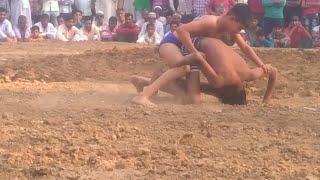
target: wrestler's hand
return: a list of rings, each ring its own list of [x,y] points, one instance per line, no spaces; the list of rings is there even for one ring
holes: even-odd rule
[[[204,61],[206,61],[205,56],[205,54],[201,52],[198,51],[194,53],[196,60],[200,63]]]
[[[262,68],[265,74],[269,74],[269,70],[268,65],[264,64],[263,63],[260,67]]]

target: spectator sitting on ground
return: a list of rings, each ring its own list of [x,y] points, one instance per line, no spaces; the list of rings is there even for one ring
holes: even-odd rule
[[[74,21],[72,13],[67,15],[66,14],[64,18],[65,22],[64,24],[59,26],[58,28],[57,37],[58,40],[66,42],[67,41],[80,41],[81,39],[80,30],[76,27],[74,25]]]
[[[167,36],[167,34],[171,33],[169,32],[174,33],[176,31],[180,24],[176,22],[171,22],[170,26],[170,30],[163,36]]]
[[[98,29],[99,27],[100,32],[105,25],[104,22],[104,15],[103,11],[98,11],[96,14],[94,24]]]
[[[148,10],[143,10],[141,14],[142,14],[142,19],[139,20],[135,23],[140,27],[138,28],[142,28],[143,24],[146,22],[148,22],[148,12],[149,14]]]
[[[171,21],[174,22],[178,23],[180,26],[182,17],[179,13],[174,13],[172,16],[172,17]]]
[[[271,35],[271,38],[272,36],[274,42],[274,46],[277,48],[289,48],[290,46],[290,38],[284,31],[284,29],[280,24],[275,26],[273,31]]]
[[[16,42],[15,34],[10,21],[6,19],[7,17],[7,10],[4,8],[0,7],[0,41],[7,42]]]
[[[146,27],[148,23],[154,24],[155,25],[155,29],[157,33],[161,36],[161,39],[164,35],[164,27],[162,23],[160,21],[156,20],[156,14],[154,12],[150,12],[148,16],[149,17],[149,21],[145,23],[144,24],[141,29],[140,34],[139,32],[139,37],[142,36],[146,33]]]
[[[257,40],[253,45],[253,47],[263,47],[270,48],[274,47],[273,41],[272,40],[270,36],[268,36],[266,37],[263,30],[261,29],[260,28],[257,32],[256,37],[257,35]]]
[[[125,16],[125,23],[119,26],[116,31],[117,33],[117,40],[121,42],[128,42],[133,43],[137,41],[139,33],[139,28],[133,21],[133,15],[129,13],[126,13]]]
[[[15,26],[14,31],[15,31],[15,35],[18,41],[25,42],[29,41],[30,35],[31,35],[30,28],[27,27],[27,20],[26,16],[22,15],[20,15],[18,19],[18,24],[19,25]]]
[[[38,26],[34,26],[32,27],[31,28],[31,35],[29,39],[29,41],[33,42],[37,42],[42,41],[44,40],[42,36],[41,35],[40,30],[39,32],[39,28]]]
[[[257,19],[253,19],[252,23],[249,28],[245,30],[245,34],[247,41],[251,47],[252,46],[257,42],[257,34],[258,30],[262,29],[258,26],[258,21]]]
[[[81,40],[88,41],[95,41],[100,40],[100,33],[99,28],[94,25],[93,25],[92,21],[92,17],[90,16],[84,16],[83,18],[84,26],[85,27],[81,28],[80,33],[82,37],[81,36]]]
[[[108,26],[103,27],[101,31],[100,32],[100,36],[102,41],[115,41],[116,39],[116,32],[117,22],[117,18],[114,16],[113,16],[109,18],[109,21]]]
[[[318,48],[320,48],[320,26],[315,26],[317,27],[314,27],[312,31],[313,43],[313,47]]]
[[[82,18],[83,12],[80,10],[76,10],[73,12],[74,26],[77,27],[79,29],[80,29],[84,26],[82,22]]]
[[[156,45],[160,44],[160,43],[162,39],[159,34],[155,31],[155,25],[150,23],[148,24],[147,25],[147,31],[142,37],[141,35],[137,41],[137,43],[143,43],[151,45]]]
[[[285,31],[290,38],[292,48],[308,48],[312,47],[312,39],[311,35],[308,31],[308,30],[303,27],[298,17],[297,16],[293,16],[291,23]]]
[[[36,23],[35,26],[38,26],[42,37],[45,39],[55,39],[57,31],[55,30],[57,29],[55,29],[53,24],[49,22],[49,15],[47,14],[42,14],[40,20],[40,22]]]
[[[168,11],[170,12],[167,12],[165,17],[166,19],[166,24],[164,26],[164,32],[165,34],[170,31],[170,25],[172,21],[172,15],[173,15],[172,11]]]
[[[57,21],[59,27],[61,25],[64,24],[64,20],[62,15],[58,15],[60,16],[57,16]]]
[[[162,7],[158,6],[155,6],[154,8],[154,12],[156,15],[156,20],[157,20],[163,24],[164,26],[166,23],[166,18],[162,16]]]
[[[118,22],[117,21],[118,26],[119,26],[125,23],[125,12],[123,8],[118,8],[116,11],[117,20]]]

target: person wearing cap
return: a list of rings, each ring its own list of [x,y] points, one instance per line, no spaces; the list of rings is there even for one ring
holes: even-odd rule
[[[162,7],[158,6],[156,6],[154,7],[154,11],[156,14],[156,19],[162,23],[164,26],[166,23],[166,18],[163,16],[161,15],[163,14],[162,11],[163,13]]]
[[[93,2],[91,3],[95,5],[95,8],[96,12],[101,11],[104,13],[105,19],[105,23],[107,23],[108,19],[112,16],[116,14],[117,0],[92,0]]]
[[[102,26],[105,26],[104,18],[104,14],[103,11],[98,11],[96,14],[95,19],[93,24],[100,30],[104,27]]]
[[[152,0],[152,9],[154,10],[156,6],[160,6],[162,8],[162,12],[166,12],[170,9],[169,4],[169,0]]]
[[[143,25],[139,34],[139,37],[143,36],[146,32],[147,27],[146,29],[148,23],[154,24],[155,26],[155,30],[159,35],[162,38],[164,35],[164,26],[161,22],[157,20],[156,14],[154,12],[150,12],[148,15],[148,22],[145,22]]]
[[[174,2],[175,2],[174,0],[170,0],[170,6],[173,11],[174,9],[176,13],[177,12],[182,15],[182,20],[181,18],[182,23],[186,23],[191,22],[194,18],[194,16],[192,12],[193,8],[192,5],[192,1],[190,0],[180,0],[176,1],[179,3],[175,4]]]

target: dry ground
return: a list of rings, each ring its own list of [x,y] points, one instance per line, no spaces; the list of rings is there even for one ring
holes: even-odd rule
[[[153,100],[160,105],[155,109],[147,109],[132,105],[128,101],[136,92],[128,82],[129,76],[135,74],[150,76],[153,69],[162,63],[155,52],[154,48],[115,43],[50,43],[36,44],[0,45],[0,179],[177,179],[305,179],[314,180],[320,178],[320,51],[310,50],[256,50],[265,62],[271,63],[279,69],[279,78],[271,105],[264,105],[260,103],[265,87],[265,81],[248,84],[249,104],[245,106],[231,106],[219,104],[214,97],[205,96],[203,105],[179,105],[172,96],[161,94]]]

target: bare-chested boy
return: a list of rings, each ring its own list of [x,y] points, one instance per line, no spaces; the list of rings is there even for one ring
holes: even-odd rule
[[[246,94],[244,88],[244,82],[253,81],[267,76],[269,79],[266,92],[263,99],[263,102],[268,102],[276,80],[276,69],[270,65],[266,65],[267,72],[262,67],[250,69],[242,57],[220,40],[211,38],[203,38],[201,48],[206,57],[206,61],[201,58],[187,58],[171,66],[176,67],[191,64],[197,64],[201,69],[208,81],[208,84],[202,83],[201,86],[201,91],[205,93],[215,95],[220,99],[222,103],[234,105],[235,104],[241,105],[246,104]],[[150,79],[133,75],[132,79],[132,83],[137,87],[138,91],[143,89],[143,86],[147,86],[150,82]],[[177,81],[177,86],[181,87],[181,91],[185,91],[186,85],[186,81]],[[172,89],[165,86],[163,90],[172,94],[178,94],[177,89]]]
[[[201,42],[201,38],[207,37],[214,38],[221,38],[227,34],[231,36],[232,40],[234,40],[240,48],[257,66],[262,68],[267,73],[268,69],[267,67],[256,54],[250,46],[248,46],[240,34],[239,34],[241,30],[249,26],[252,20],[252,16],[248,7],[246,4],[236,4],[226,15],[220,16],[216,16],[210,15],[201,17],[197,20],[187,24],[181,25],[175,33],[170,33],[164,38],[160,44],[159,52],[160,56],[169,67],[170,67],[184,59],[193,58],[199,59],[204,62],[205,60],[200,50]],[[184,66],[173,68],[167,71],[151,84],[143,89],[143,91],[137,96],[132,99],[132,102],[143,105],[150,106],[155,105],[148,99],[162,87],[171,81],[181,77],[185,77],[190,71],[190,66]],[[182,54],[182,49],[184,46],[190,55],[184,57]],[[220,51],[222,47],[214,47]],[[198,37],[200,38],[193,38]]]

